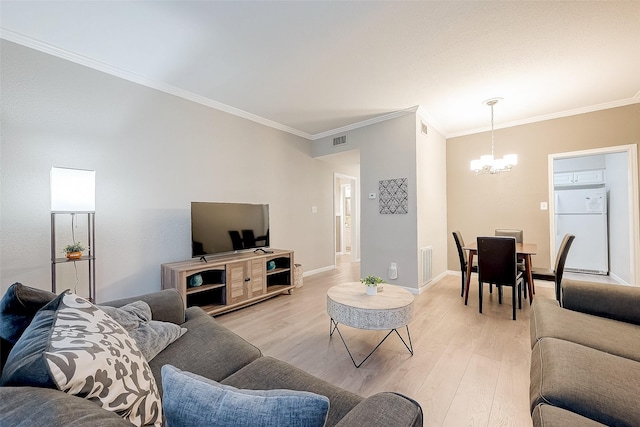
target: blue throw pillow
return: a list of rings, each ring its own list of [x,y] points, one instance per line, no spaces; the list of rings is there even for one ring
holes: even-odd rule
[[[280,390],[251,390],[239,389],[216,382],[198,375],[182,371],[170,365],[163,365],[162,370],[163,398],[163,412],[168,426],[173,427],[209,426],[230,427],[322,427],[325,423],[329,407],[329,398],[306,391]]]

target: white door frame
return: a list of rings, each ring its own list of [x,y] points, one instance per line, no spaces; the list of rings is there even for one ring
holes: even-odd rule
[[[359,191],[358,178],[356,177],[334,172],[333,182],[334,188],[334,192],[333,223],[334,224],[333,239],[334,256],[338,256],[335,250],[337,242],[336,237],[338,231],[336,228],[335,214],[342,206],[335,206],[335,200],[340,199],[340,205],[342,202],[341,200],[342,192],[341,186],[336,185],[337,179],[346,179],[351,181],[351,198],[352,202],[351,207],[351,262],[359,262],[360,247],[359,249],[360,239],[360,214]],[[334,260],[334,264],[337,264],[337,260]]]
[[[629,230],[630,266],[631,270],[630,275],[633,279],[633,285],[640,286],[640,217],[639,206],[637,145],[633,144],[616,146],[570,152],[550,154],[548,156],[549,208],[550,238],[550,252],[551,256],[550,265],[555,265],[556,250],[555,233],[555,208],[554,185],[554,160],[565,158],[618,153],[626,152],[628,161],[627,168],[629,186],[628,189],[629,211],[628,215],[629,221]]]

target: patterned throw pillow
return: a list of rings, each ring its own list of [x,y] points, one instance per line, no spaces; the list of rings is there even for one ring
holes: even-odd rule
[[[40,310],[11,351],[0,379],[0,386],[30,386],[54,388],[92,401],[106,410],[115,412],[135,425],[162,425],[161,403],[157,386],[149,366],[135,342],[119,324],[97,307],[84,299],[70,292],[64,292]]]

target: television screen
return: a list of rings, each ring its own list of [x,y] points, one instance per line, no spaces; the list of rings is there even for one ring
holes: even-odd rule
[[[262,204],[221,203],[207,202],[191,202],[191,211],[192,257],[249,250],[269,247],[269,205]]]

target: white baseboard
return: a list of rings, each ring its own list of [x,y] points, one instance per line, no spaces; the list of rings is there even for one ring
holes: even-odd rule
[[[334,270],[337,267],[334,265],[331,265],[327,266],[312,270],[303,272],[303,277],[305,277],[323,272]]]
[[[447,276],[453,273],[452,271],[448,270],[447,270],[437,276],[427,283],[419,287],[419,289],[409,288],[405,288],[416,294],[420,294],[424,292],[424,291],[434,285],[442,279]]]
[[[620,284],[629,286],[632,284],[630,284],[624,280],[614,273],[610,271],[609,274],[610,277],[614,280]]]

